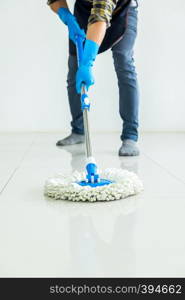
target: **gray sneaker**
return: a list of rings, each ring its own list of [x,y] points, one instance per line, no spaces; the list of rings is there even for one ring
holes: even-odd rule
[[[85,139],[84,135],[73,133],[72,132],[69,136],[63,139],[58,141],[56,144],[58,146],[65,146],[79,144],[84,143]]]
[[[125,141],[124,139],[121,148],[120,146],[119,152],[119,156],[138,156],[140,154],[139,150],[137,146],[137,143],[134,141],[129,139],[125,139]]]

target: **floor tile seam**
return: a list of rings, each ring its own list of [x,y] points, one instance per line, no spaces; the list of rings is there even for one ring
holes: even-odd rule
[[[151,161],[156,165],[165,171],[169,175],[174,178],[178,181],[184,184],[185,186],[185,181],[179,177],[171,171],[166,167],[159,162],[154,159],[154,158],[147,154],[143,152],[143,155]]]
[[[19,168],[20,170],[21,165],[28,154],[33,146],[35,142],[36,137],[35,134],[31,142],[26,149],[22,155],[17,165],[13,170],[3,186],[0,190],[0,195],[1,197],[3,193],[16,173],[18,170]]]

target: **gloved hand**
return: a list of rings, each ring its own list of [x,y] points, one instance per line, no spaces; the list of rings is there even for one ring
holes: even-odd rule
[[[59,8],[57,14],[58,12],[58,15],[64,24],[68,26],[69,33],[69,37],[75,44],[76,42],[75,40],[76,36],[77,35],[78,35],[85,39],[86,36],[84,30],[80,28],[80,27],[74,15],[66,8]]]
[[[94,79],[92,71],[93,64],[94,62],[99,49],[99,45],[93,41],[91,40],[86,40],[84,48],[84,51],[82,59],[80,62],[80,63],[76,76],[76,89],[78,94],[80,94],[82,85],[83,84],[86,86],[87,90],[88,90],[90,86],[94,84]]]

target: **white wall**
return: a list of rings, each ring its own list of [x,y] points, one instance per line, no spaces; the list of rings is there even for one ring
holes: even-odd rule
[[[57,17],[50,10],[46,4],[46,0],[5,0],[0,2],[0,131],[39,131],[68,130],[70,118],[66,89],[67,57],[68,52],[67,35],[66,29]],[[139,32],[136,48],[136,57],[141,89],[141,129],[146,130],[158,130],[181,131],[185,130],[185,100],[184,81],[185,60],[184,56],[185,50],[184,34],[185,30],[185,0],[141,0]],[[92,105],[91,121],[93,130],[119,130],[121,125],[118,113],[118,91],[110,51],[97,58],[95,71],[96,85],[91,89]],[[69,0],[72,5],[74,1]]]

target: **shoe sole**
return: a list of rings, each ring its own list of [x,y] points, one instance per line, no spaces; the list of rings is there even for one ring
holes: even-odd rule
[[[130,157],[135,156],[139,156],[141,154],[139,153],[133,154],[129,154],[125,153],[125,154],[118,153],[118,154],[121,158],[121,156],[129,157],[130,155]]]
[[[66,146],[72,146],[78,144],[82,144],[85,142],[77,142],[73,144],[61,144],[57,142],[56,145],[57,146],[65,147]]]

